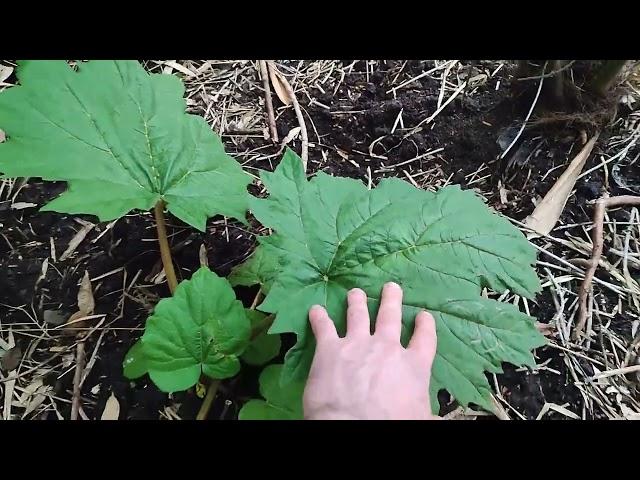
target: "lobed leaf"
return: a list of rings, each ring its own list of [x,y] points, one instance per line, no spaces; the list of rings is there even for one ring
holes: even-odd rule
[[[234,291],[225,279],[217,276],[206,267],[202,267],[188,280],[182,281],[178,286],[173,297],[162,299],[157,305],[153,314],[147,321],[144,336],[132,348],[125,359],[125,375],[129,378],[136,378],[147,372],[161,391],[171,392],[185,390],[197,383],[201,374],[216,379],[224,379],[236,375],[240,368],[239,357],[249,343],[251,326],[241,302],[236,299]]]
[[[282,385],[280,381],[283,365],[270,365],[264,369],[259,378],[260,392],[264,399],[253,399],[244,404],[240,411],[238,416],[239,420],[299,420],[303,419],[303,412],[302,401],[305,383],[300,381]]]
[[[247,260],[233,269],[228,278],[232,286],[251,286],[260,284],[264,293],[268,292],[274,279],[277,275],[280,269],[280,265],[276,256],[265,253],[265,250],[259,245]]]
[[[225,153],[220,139],[201,117],[185,114],[184,87],[177,76],[147,73],[137,61],[92,61],[78,64],[77,73],[64,61],[20,61],[17,73],[20,85],[0,92],[0,128],[6,132],[7,141],[0,144],[0,171],[9,176],[32,177],[68,182],[68,190],[42,209],[67,213],[96,215],[103,221],[118,218],[135,209],[148,210],[160,200],[164,200],[170,212],[185,222],[204,232],[207,217],[220,214],[244,220],[248,198],[246,187],[250,181],[237,162]]]
[[[276,335],[268,334],[268,332],[264,331],[254,339],[250,343],[240,358],[249,365],[258,366],[265,364],[274,358],[279,354],[281,347],[281,340],[280,335]],[[259,327],[261,323],[265,321],[266,315],[255,310],[246,309],[245,312],[251,323],[252,329]]]
[[[461,404],[476,403],[487,407],[489,387],[484,371],[500,372],[503,360],[519,365],[535,363],[530,350],[545,343],[531,320],[514,307],[480,297],[483,286],[502,293],[507,289],[530,299],[541,286],[534,270],[535,251],[523,235],[505,219],[492,213],[476,194],[454,186],[443,188],[436,194],[420,190],[399,179],[385,179],[371,191],[357,180],[332,177],[321,172],[312,181],[307,180],[299,158],[288,149],[275,172],[263,172],[260,177],[271,195],[265,199],[251,198],[251,209],[260,223],[276,231],[272,236],[259,238],[262,255],[274,256],[280,266],[260,310],[277,314],[269,333],[296,332],[299,341],[287,354],[283,371],[283,381],[306,378],[314,350],[314,342],[308,326],[307,313],[312,304],[325,305],[339,332],[345,332],[346,296],[348,289],[359,287],[367,293],[373,320],[384,282],[394,281],[402,285],[404,292],[402,341],[405,345],[413,330],[415,316],[420,309],[428,309],[436,319],[439,344],[433,368],[432,399],[440,388],[446,388]]]

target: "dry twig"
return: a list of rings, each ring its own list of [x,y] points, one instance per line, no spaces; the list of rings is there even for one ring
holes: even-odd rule
[[[617,207],[623,205],[640,205],[640,196],[622,195],[624,196],[609,197],[606,195],[596,201],[594,213],[592,235],[592,243],[593,247],[588,270],[585,273],[584,279],[579,290],[579,316],[574,329],[572,336],[574,340],[580,339],[589,315],[588,308],[588,296],[594,275],[599,263],[603,248],[603,226],[605,210],[609,208]]]
[[[78,341],[76,353],[76,364],[74,376],[73,387],[72,406],[70,420],[77,420],[80,406],[81,388],[81,381],[85,360],[85,343],[84,338]]]
[[[308,156],[308,135],[306,126],[299,103],[290,84],[284,77],[282,83],[291,99],[301,131],[301,157],[304,169],[307,170]],[[275,70],[276,68],[272,61],[268,61],[267,64],[269,68]]]
[[[272,100],[270,84],[267,63],[265,60],[259,60],[260,73],[261,73],[265,95],[265,106],[267,113],[269,125],[271,139],[274,143],[278,143],[278,135],[276,126]]]

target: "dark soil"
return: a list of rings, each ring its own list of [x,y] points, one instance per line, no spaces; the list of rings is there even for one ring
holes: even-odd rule
[[[331,152],[324,160],[318,147],[310,149],[309,169],[366,180],[366,166],[372,170],[374,184],[386,174],[377,172],[384,161],[369,157],[369,145],[379,137],[386,136],[375,145],[374,154],[388,157],[387,165],[405,161],[429,150],[444,147],[444,153],[412,162],[403,168],[411,175],[437,166],[445,178],[466,188],[478,188],[494,208],[520,221],[533,210],[532,199],[547,192],[564,169],[552,169],[566,163],[568,152],[583,125],[547,124],[526,132],[510,157],[498,161],[501,149],[497,139],[510,127],[519,127],[531,101],[532,91],[511,91],[510,68],[504,68],[471,95],[460,95],[438,116],[435,123],[403,140],[403,135],[436,109],[441,83],[427,77],[398,92],[396,98],[386,92],[401,63],[389,61],[368,79],[364,73],[347,75],[335,95],[312,90],[316,100],[330,107],[330,111],[300,98],[315,127],[309,127],[309,141]],[[107,223],[98,223],[68,260],[49,263],[45,278],[38,282],[44,260],[51,256],[51,238],[58,258],[80,227],[75,218],[96,222],[95,218],[40,212],[35,207],[16,211],[0,203],[0,316],[4,327],[13,323],[15,330],[34,328],[23,311],[8,306],[22,306],[42,323],[44,310],[57,310],[68,316],[75,312],[78,285],[86,269],[93,278],[123,267],[124,269],[94,282],[97,313],[105,313],[111,328],[105,335],[95,363],[83,387],[84,410],[90,418],[99,417],[111,392],[119,399],[122,419],[157,419],[165,407],[173,406],[182,419],[194,418],[201,402],[193,390],[169,396],[158,391],[147,377],[131,382],[122,376],[122,361],[129,347],[139,337],[146,318],[159,299],[170,295],[165,283],[156,286],[151,279],[161,270],[152,214],[135,212],[121,219],[103,236]],[[199,266],[198,251],[203,242],[208,251],[210,269],[223,276],[252,253],[258,224],[248,229],[237,222],[211,218],[205,235],[169,216],[169,233],[179,277],[186,278]],[[537,352],[539,364],[550,357],[549,367],[561,375],[546,370],[518,371],[508,365],[498,379],[502,395],[526,418],[536,417],[545,402],[570,405],[570,410],[581,412],[582,398],[572,383],[559,350],[544,348]],[[215,419],[234,419],[243,402],[258,395],[257,380],[260,369],[246,366],[236,378],[223,382],[209,417]],[[578,192],[569,202],[561,220],[568,223],[589,220],[590,211],[585,211],[585,201],[598,196],[603,182],[598,172],[578,183]],[[15,200],[43,205],[64,190],[64,184],[29,179]],[[61,368],[64,374],[47,379],[62,398],[70,398],[74,372]],[[542,322],[548,322],[556,310],[546,293],[537,298],[531,313]],[[291,108],[278,119],[281,138],[298,123]],[[423,62],[411,61],[405,67],[402,79],[408,79],[426,70]],[[262,145],[265,141],[249,139],[238,147],[226,142],[230,152]],[[249,307],[256,289],[237,288],[240,298]],[[484,163],[488,167],[477,176],[487,178],[468,186],[469,176]],[[406,130],[390,134],[401,109]],[[480,63],[469,69],[469,77],[491,68]],[[71,404],[59,402],[60,413],[68,419]],[[507,204],[500,203],[499,182],[507,192]],[[97,333],[88,342],[87,355],[94,351]],[[73,342],[72,335],[50,345]],[[26,344],[31,338],[20,334],[15,337]],[[355,166],[338,153],[338,149],[360,166]],[[54,353],[40,353],[43,361]],[[406,179],[401,171],[389,173]],[[292,146],[299,149],[297,140]]]

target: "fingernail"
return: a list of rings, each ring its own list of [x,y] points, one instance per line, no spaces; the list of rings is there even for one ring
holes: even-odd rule
[[[422,318],[426,318],[428,319],[433,318],[435,323],[435,319],[431,313],[426,310],[422,310],[417,314]]]
[[[315,310],[324,308],[320,305],[316,304],[314,305],[309,309],[311,310]]]
[[[394,282],[387,282],[384,286],[384,288],[394,288],[401,289],[400,285]]]
[[[348,295],[349,297],[354,296],[364,296],[366,295],[364,291],[363,290],[358,288],[354,288],[354,289],[349,290]]]

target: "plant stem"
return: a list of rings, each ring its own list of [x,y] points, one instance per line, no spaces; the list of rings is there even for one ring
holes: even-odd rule
[[[274,315],[270,315],[265,317],[263,321],[252,329],[251,334],[250,340],[253,340],[266,331],[272,324],[274,320]]]
[[[606,209],[617,207],[624,205],[640,205],[640,196],[624,195],[614,197],[610,197],[606,194],[595,202],[592,233],[592,251],[588,270],[585,272],[583,281],[579,290],[579,307],[576,324],[573,331],[572,338],[576,342],[581,338],[585,326],[589,317],[588,295],[602,254],[604,239],[604,218]]]
[[[218,388],[220,384],[220,380],[212,380],[209,385],[207,389],[207,393],[205,398],[200,408],[196,417],[196,420],[206,420],[208,416],[209,412],[217,393]]]
[[[262,289],[260,288],[256,294],[256,295],[253,300],[251,305],[249,308],[250,310],[254,310],[255,309],[257,305],[263,297],[262,293]]]
[[[220,380],[211,380],[208,387],[206,396],[200,408],[196,417],[196,420],[206,420],[216,395],[220,382]],[[269,315],[259,324],[252,329],[250,340],[253,340],[269,328],[274,319],[274,315]],[[261,289],[256,296],[257,300],[260,296]],[[254,299],[254,304],[259,303]],[[255,304],[251,307],[255,309]]]
[[[178,284],[171,256],[171,253],[166,231],[166,227],[164,215],[164,209],[165,205],[164,201],[160,200],[156,204],[154,208],[154,213],[162,262],[165,274],[171,294],[173,294]]]

